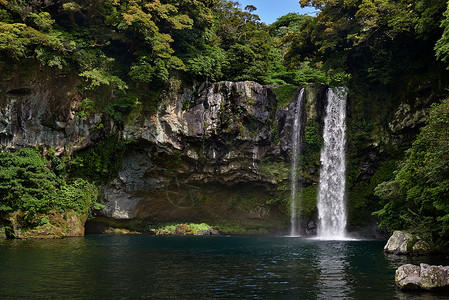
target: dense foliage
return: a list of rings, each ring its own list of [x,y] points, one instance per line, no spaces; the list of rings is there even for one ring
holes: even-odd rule
[[[78,116],[85,119],[94,112],[101,111],[105,122],[114,121],[118,132],[132,111],[139,109],[155,109],[168,89],[178,89],[183,84],[199,89],[210,81],[233,80],[254,80],[264,84],[282,85],[275,90],[280,106],[290,103],[297,85],[320,83],[351,86],[352,123],[349,128],[354,147],[362,151],[370,141],[370,135],[381,121],[378,112],[386,111],[395,90],[412,90],[414,85],[425,81],[432,93],[443,91],[449,65],[449,3],[445,0],[299,0],[301,6],[312,5],[320,11],[316,17],[289,13],[268,26],[260,21],[255,7],[250,5],[242,9],[237,1],[220,0],[0,0],[0,55],[4,61],[13,62],[31,58],[45,65],[61,69],[81,78],[80,92],[83,98]],[[430,119],[397,171],[394,179],[377,187],[377,195],[382,198],[384,207],[376,213],[384,225],[391,229],[411,229],[443,241],[449,237],[449,209],[445,201],[448,192],[447,127],[448,102],[444,101],[438,108],[432,108]],[[32,212],[40,212],[50,209],[74,209],[80,211],[94,203],[97,193],[93,186],[81,179],[68,181],[57,171],[57,167],[29,148],[13,153],[0,153],[0,212],[22,209]],[[68,166],[72,176],[85,178],[99,183],[109,179],[117,170],[124,146],[116,134],[109,132],[103,136],[110,136],[89,149],[75,154]],[[386,171],[373,175],[370,182],[360,182],[349,188],[354,195],[354,210],[362,208],[373,210],[373,202],[378,200],[371,193],[374,186],[391,176],[392,164],[382,166]],[[321,145],[318,123],[308,121],[304,144],[304,170],[315,167]],[[376,94],[382,103],[368,103],[372,92]],[[272,143],[278,143],[278,137],[273,130]],[[351,183],[356,181],[357,171],[352,171]]]
[[[407,152],[407,157],[400,165],[393,180],[380,184],[376,189],[376,194],[384,200],[385,206],[380,210],[376,212],[381,221],[381,225],[391,229],[410,229],[421,235],[434,240],[439,244],[447,244],[449,240],[449,124],[449,98],[438,105],[433,105],[427,124],[421,131],[413,145]]]
[[[171,0],[161,1],[117,0],[9,1],[0,1],[0,50],[7,59],[35,58],[44,64],[74,72],[83,78],[85,95],[100,106],[104,106],[105,98],[114,98],[117,106],[131,106],[138,101],[157,101],[157,92],[165,87],[170,79],[176,77],[202,80],[258,80],[268,71],[269,54],[271,47],[271,39],[264,23],[260,22],[258,16],[251,13],[254,8],[248,7],[247,11],[242,11],[238,3],[215,0],[191,0],[187,1]]]
[[[82,179],[69,180],[57,175],[54,171],[50,169],[51,163],[40,155],[35,149],[29,148],[24,148],[14,153],[4,152],[0,153],[0,216],[16,210],[22,210],[30,219],[37,213],[45,213],[54,210],[64,212],[69,210],[73,210],[79,213],[87,214],[89,209],[95,207],[98,194],[97,188],[92,184]]]
[[[402,0],[398,1],[388,0],[355,1],[333,0],[300,0],[301,5],[312,5],[322,10],[316,18],[309,20],[303,25],[300,32],[291,38],[293,42],[286,54],[286,59],[295,64],[309,59],[323,67],[328,72],[345,72],[376,83],[387,84],[411,71],[423,70],[434,57],[433,48],[436,42],[441,36],[440,26],[446,4],[445,0],[430,1],[426,0]]]
[[[35,58],[43,64],[77,73],[83,80],[83,92],[91,112],[97,109],[107,113],[144,103],[159,101],[160,91],[167,87],[174,78],[180,78],[184,81],[254,80],[264,83],[289,83],[326,82],[326,75],[318,69],[310,67],[307,61],[299,66],[286,67],[293,64],[284,61],[285,54],[292,41],[291,34],[300,32],[300,26],[314,18],[291,13],[281,18],[270,27],[261,22],[255,13],[255,6],[247,6],[243,11],[238,2],[223,0],[191,0],[187,1],[171,0],[122,0],[69,0],[23,1],[5,0],[0,2],[0,51],[7,60],[18,60],[24,58]],[[109,109],[104,108],[109,104]]]
[[[0,2],[0,51],[10,59],[34,57],[44,64],[74,71],[84,79],[85,95],[95,100],[102,98],[100,105],[104,106],[106,96],[116,99],[113,109],[138,103],[156,101],[160,91],[175,77],[181,77],[184,81],[255,80],[263,83],[282,84],[287,83],[299,85],[311,82],[332,83],[345,83],[351,76],[379,83],[386,84],[408,72],[414,72],[425,69],[433,58],[434,47],[439,59],[447,63],[448,49],[449,12],[443,13],[447,6],[446,0],[368,0],[300,0],[301,5],[312,5],[321,10],[316,18],[290,12],[269,26],[259,21],[255,6],[247,6],[243,11],[237,2],[222,0],[122,0],[73,0],[19,1],[5,0]]]

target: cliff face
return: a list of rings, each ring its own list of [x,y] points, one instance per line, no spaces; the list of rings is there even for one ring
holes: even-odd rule
[[[126,139],[135,141],[128,146],[118,177],[105,188],[106,205],[102,212],[108,217],[119,218],[154,218],[160,221],[191,219],[195,220],[229,218],[278,219],[279,206],[269,204],[276,192],[278,183],[286,184],[288,176],[288,163],[291,149],[290,143],[293,103],[278,110],[276,96],[271,88],[262,86],[253,82],[223,82],[208,86],[196,95],[189,88],[161,104],[156,114],[141,114],[138,118],[134,119],[124,128],[123,135]],[[272,178],[270,171],[270,165],[280,165],[278,178]]]
[[[29,146],[41,146],[45,151],[52,147],[58,156],[66,156],[91,146],[115,132],[120,134],[126,145],[117,176],[103,187],[105,206],[100,213],[107,217],[117,219],[146,219],[150,222],[219,220],[251,220],[258,224],[274,222],[274,227],[280,228],[288,226],[288,208],[289,180],[294,103],[299,91],[292,89],[281,107],[275,87],[263,86],[253,82],[222,82],[199,88],[169,93],[160,103],[156,112],[141,111],[132,115],[123,128],[107,120],[107,116],[97,113],[84,118],[78,116],[82,99],[77,90],[77,79],[49,68],[32,67],[24,74],[17,70],[10,71],[0,82],[0,147],[7,151]],[[389,100],[388,105],[376,106],[366,99],[361,100],[350,92],[348,110],[348,134],[347,141],[348,163],[348,198],[350,226],[360,226],[376,207],[376,201],[371,194],[378,181],[388,179],[393,170],[380,175],[379,170],[384,171],[385,163],[391,161],[412,138],[425,119],[425,108],[434,100],[436,95],[419,93],[420,98],[416,101]],[[306,101],[302,128],[304,139],[301,179],[304,190],[304,207],[301,212],[305,222],[316,219],[316,184],[319,177],[319,159],[321,130],[326,102],[326,86],[313,86],[306,89]]]
[[[0,81],[0,144],[3,148],[10,149],[33,146],[53,147],[57,155],[64,153],[69,154],[78,149],[86,147],[91,141],[89,130],[95,127],[101,121],[99,116],[93,116],[86,121],[76,115],[81,99],[77,90],[78,80],[67,74],[48,68],[34,66],[22,71],[17,65],[14,70],[6,72],[2,69],[4,75]]]

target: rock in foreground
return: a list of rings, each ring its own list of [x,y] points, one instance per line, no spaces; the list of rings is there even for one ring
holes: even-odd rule
[[[396,284],[399,289],[404,290],[414,290],[418,289],[427,290],[440,290],[445,289],[449,290],[449,266],[437,266],[425,264],[421,264],[418,266],[410,264],[406,264],[401,266],[396,270],[395,279]]]
[[[432,250],[429,244],[417,236],[406,232],[400,231],[395,231],[388,241],[383,250],[387,253],[391,253],[399,255],[403,254],[422,255],[431,254]]]

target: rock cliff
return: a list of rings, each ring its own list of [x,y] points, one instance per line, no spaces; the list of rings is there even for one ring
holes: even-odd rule
[[[289,93],[281,95],[277,87],[265,86],[252,82],[223,82],[197,87],[186,87],[168,92],[160,98],[156,110],[142,110],[133,112],[123,124],[114,124],[111,117],[99,111],[82,117],[80,105],[83,99],[78,90],[80,83],[77,78],[54,69],[31,64],[26,72],[18,67],[7,72],[0,82],[0,147],[7,151],[30,146],[42,147],[45,152],[52,148],[57,156],[68,157],[92,146],[115,133],[126,145],[117,164],[119,171],[103,188],[105,206],[100,213],[107,217],[117,219],[147,219],[151,222],[219,220],[255,220],[257,224],[269,223],[274,220],[279,228],[287,227],[291,139],[294,103],[300,88],[292,88]],[[388,107],[372,109],[368,117],[358,110],[367,103],[350,92],[348,110],[348,198],[350,227],[355,228],[369,222],[376,199],[370,196],[376,185],[391,176],[392,171],[379,175],[379,170],[384,171],[383,161],[388,161],[402,144],[410,140],[410,132],[416,132],[425,117],[425,108],[433,99],[425,96],[413,105],[391,99]],[[319,177],[319,156],[321,144],[321,129],[326,101],[326,86],[316,85],[307,88],[304,116],[304,145],[300,179],[304,188],[304,207],[300,213],[305,216],[303,225],[312,224],[316,216],[316,184]],[[383,115],[382,110],[388,108],[389,113]]]
[[[32,146],[52,147],[58,155],[65,153],[67,155],[78,149],[82,149],[90,144],[91,140],[90,130],[100,123],[101,115],[94,115],[85,120],[77,115],[80,103],[82,99],[77,90],[79,83],[78,79],[66,73],[47,67],[38,66],[30,61],[31,66],[24,70],[16,65],[13,70],[3,71],[3,76],[0,82],[0,144],[3,149],[14,149]]]
[[[288,163],[291,151],[290,140],[293,103],[278,109],[276,96],[271,87],[265,87],[253,82],[221,82],[206,87],[195,97],[191,89],[185,89],[174,97],[163,102],[156,114],[143,113],[124,127],[123,136],[128,140],[135,141],[129,145],[117,178],[112,181],[105,189],[105,207],[102,211],[106,216],[116,218],[142,218],[153,217],[161,221],[189,218],[198,219],[235,218],[268,219],[278,212],[269,202],[276,192],[278,183],[286,184],[288,176]],[[277,166],[279,170],[278,178],[274,178],[271,173],[273,166]],[[297,95],[291,94],[292,99]]]

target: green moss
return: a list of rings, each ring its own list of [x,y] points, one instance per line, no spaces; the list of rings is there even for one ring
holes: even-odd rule
[[[214,229],[215,228],[205,223],[171,223],[169,224],[161,224],[149,226],[147,230],[152,232],[158,235],[195,235],[208,230]]]
[[[94,143],[91,147],[80,151],[74,154],[72,159],[68,158],[68,163],[70,166],[70,171],[72,176],[85,178],[93,181],[97,183],[104,183],[117,176],[119,168],[120,168],[126,144],[121,138],[120,133],[117,133],[110,136],[108,139]]]
[[[6,237],[6,232],[4,224],[0,223],[0,238],[6,238],[7,236]]]
[[[369,133],[363,130],[359,130],[352,135],[353,145],[358,149],[366,149],[371,143],[371,138]]]
[[[246,115],[243,120],[243,123],[248,130],[253,134],[251,135],[255,135],[258,133],[259,127],[259,121],[255,116],[251,115]]]
[[[106,234],[110,234],[125,235],[136,234],[140,234],[140,232],[133,231],[127,230],[129,229],[119,228],[111,228],[105,231]]]
[[[268,230],[265,228],[247,228],[239,224],[227,224],[225,225],[224,224],[216,226],[220,232],[225,233],[223,234],[242,235],[253,235],[264,234],[268,234]]]
[[[279,185],[288,180],[290,172],[290,167],[286,162],[282,161],[272,161],[268,158],[264,157],[261,161],[259,165],[260,174],[265,177],[272,179],[274,183]]]
[[[283,85],[273,89],[277,99],[277,107],[280,108],[280,107],[288,105],[293,99],[298,88],[297,86],[291,85]]]
[[[356,228],[365,225],[368,221],[372,219],[371,215],[372,211],[379,209],[379,199],[374,194],[374,190],[379,184],[392,178],[396,165],[396,160],[389,160],[391,161],[382,162],[369,181],[361,181],[354,184],[352,186],[349,190],[348,195],[347,207],[349,219],[348,220],[348,226],[351,228]]]
[[[269,128],[270,128],[270,140],[273,145],[275,145],[279,144],[280,139],[279,134],[279,125],[277,119],[272,120],[271,118],[268,118],[266,122],[266,127]]]
[[[183,162],[182,151],[175,149],[170,157],[167,157],[167,159],[161,160],[161,167],[162,167],[164,171],[164,175],[167,177],[172,178],[178,173],[179,169],[183,166]]]
[[[268,158],[264,157],[261,161],[259,165],[259,171],[261,175],[271,180],[275,184],[276,188],[275,192],[268,194],[269,198],[266,203],[272,205],[276,204],[284,207],[288,209],[290,206],[290,183],[289,179],[290,175],[290,165],[283,161],[272,161]]]
[[[320,164],[320,155],[323,142],[320,132],[319,124],[315,120],[311,119],[306,123],[305,133],[303,137],[303,142],[301,162],[301,175],[306,178],[310,177],[308,170],[313,167],[318,167]]]
[[[223,234],[244,235],[268,234],[270,232],[283,230],[285,226],[284,222],[272,222],[260,220],[225,220],[227,221],[212,222],[212,226],[206,223],[176,223],[162,224],[149,226],[147,230],[157,234],[165,235],[186,234],[197,234],[210,229],[216,230]]]
[[[21,239],[34,238],[61,238],[70,235],[82,235],[84,223],[86,219],[86,215],[72,210],[64,212],[53,210],[43,213],[39,213],[31,217],[27,211],[17,210],[5,216],[5,233],[8,238],[17,238]]]
[[[304,217],[315,219],[317,218],[317,184],[313,184],[313,185],[306,187],[305,186],[302,190],[302,199],[300,207],[300,215]]]
[[[247,214],[255,213],[260,216],[269,215],[269,209],[267,206],[267,194],[263,195],[260,194],[260,191],[256,191],[252,186],[243,185],[239,185],[236,189],[236,193],[233,193],[231,197],[222,200],[226,205],[227,210],[231,211],[240,212]]]

